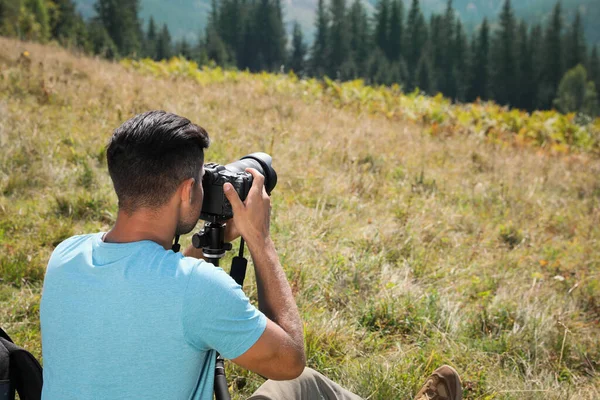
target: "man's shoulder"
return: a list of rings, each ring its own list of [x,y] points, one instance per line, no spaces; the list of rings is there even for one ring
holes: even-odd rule
[[[77,235],[67,238],[57,245],[53,252],[53,256],[64,255],[78,248],[83,244],[91,240],[100,233],[85,234]]]
[[[193,279],[203,283],[204,284],[221,284],[224,282],[228,282],[233,279],[221,268],[214,265],[204,260],[190,257],[182,257],[180,263],[184,266],[185,269],[189,269],[189,272]]]

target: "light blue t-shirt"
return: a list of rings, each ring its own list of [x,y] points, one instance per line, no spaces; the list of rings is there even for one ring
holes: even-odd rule
[[[206,262],[174,253],[151,241],[115,244],[102,242],[102,233],[72,237],[61,243],[53,252],[46,273],[40,309],[41,320],[44,378],[42,398],[46,400],[91,399],[213,399],[215,350],[230,360],[242,355],[259,339],[266,327],[266,317],[252,305],[234,280],[222,270]]]

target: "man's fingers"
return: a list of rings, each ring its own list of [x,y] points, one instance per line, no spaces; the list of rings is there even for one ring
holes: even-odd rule
[[[254,168],[248,168],[244,171],[251,173],[253,177],[253,183],[252,187],[255,187],[255,183],[256,185],[257,189],[262,190],[259,188],[264,187],[264,176]]]
[[[231,203],[234,214],[243,207],[244,207],[242,202],[237,193],[233,187],[230,183],[224,183],[223,188],[225,195],[229,201]]]

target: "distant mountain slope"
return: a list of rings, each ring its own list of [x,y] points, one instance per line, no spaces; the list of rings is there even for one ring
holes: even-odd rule
[[[210,9],[210,0],[142,0],[141,16],[146,23],[151,15],[160,23],[167,23],[172,35],[176,40],[185,37],[194,41],[205,25],[207,15]],[[562,0],[562,4],[565,18],[565,24],[570,24],[576,10],[579,9],[582,14],[587,41],[600,44],[600,0]],[[486,17],[495,21],[505,0],[454,0],[453,5],[468,28],[473,29]],[[314,12],[316,8],[317,0],[284,0],[285,19],[289,27],[295,19],[300,22],[305,33],[305,41],[312,42],[314,32]],[[550,0],[516,0],[511,3],[518,17],[524,19],[530,24],[546,21],[556,1]],[[421,0],[421,6],[424,12],[428,15],[433,12],[439,13],[445,9],[447,0]],[[87,17],[94,15],[93,6],[96,0],[75,0],[80,10]],[[368,0],[366,3],[371,11],[376,0]],[[406,10],[410,7],[411,0],[404,0]],[[352,0],[346,0],[349,5]]]

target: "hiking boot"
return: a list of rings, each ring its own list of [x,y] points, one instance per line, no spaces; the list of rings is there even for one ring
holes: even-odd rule
[[[458,373],[451,367],[444,365],[436,370],[427,379],[424,385],[415,397],[415,400],[462,400],[462,387]]]

